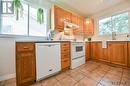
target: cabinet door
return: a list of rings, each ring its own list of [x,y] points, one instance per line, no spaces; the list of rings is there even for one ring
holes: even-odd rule
[[[116,64],[124,66],[127,66],[127,42],[110,42],[112,43],[108,43],[108,49],[109,55],[108,53],[110,60],[110,62]]]
[[[73,14],[72,13],[71,19],[72,23],[77,24],[78,20],[77,16]]]
[[[130,67],[130,42],[128,42],[128,67]]]
[[[55,29],[59,31],[63,31],[64,27],[64,10],[56,6],[54,7],[55,11]]]
[[[86,43],[86,51],[85,49],[86,53],[86,61],[90,59],[91,57],[91,43]]]
[[[79,28],[74,29],[74,34],[79,34],[83,33],[83,18],[79,17],[77,17],[77,26],[78,24]]]
[[[36,71],[35,62],[35,54],[34,50],[32,51],[29,50],[28,52],[26,47],[24,48],[26,51],[17,52],[16,50],[16,73],[17,85],[20,86],[26,85],[32,82],[33,83],[36,79],[36,74],[35,69]]]
[[[90,44],[92,45],[91,46],[92,50],[91,49],[92,53],[92,59],[96,59],[97,61],[98,57],[98,49],[97,44],[98,43],[94,42]]]
[[[84,18],[84,28],[83,28],[84,30],[84,34],[94,34],[94,20],[93,19],[85,20]]]
[[[71,22],[71,13],[67,11],[64,10],[64,19],[69,22]]]
[[[98,49],[97,47],[98,51],[98,60],[109,62],[108,55],[108,53],[107,48],[102,48],[102,42],[99,42],[97,45]]]

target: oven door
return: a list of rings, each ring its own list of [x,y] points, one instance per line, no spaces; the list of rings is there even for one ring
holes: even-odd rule
[[[81,44],[72,44],[71,47],[72,45],[71,50],[71,58],[73,59],[78,58],[85,55],[85,44],[83,43]]]

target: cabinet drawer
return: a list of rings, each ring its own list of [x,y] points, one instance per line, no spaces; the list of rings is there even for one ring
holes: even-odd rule
[[[61,56],[62,59],[66,58],[70,58],[70,54],[63,53]]]
[[[30,42],[32,43],[28,42],[30,43],[16,43],[16,47],[17,51],[30,51],[34,50],[34,43]]]
[[[70,46],[70,44],[68,43],[61,43],[61,47],[64,48],[69,48]]]
[[[66,59],[62,59],[61,63],[62,69],[66,68],[70,66],[70,59],[68,58],[64,58]]]
[[[61,53],[70,53],[70,50],[67,48],[62,48],[61,51]]]

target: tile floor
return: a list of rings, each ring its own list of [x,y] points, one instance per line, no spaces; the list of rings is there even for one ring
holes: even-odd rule
[[[89,61],[89,62],[86,63],[86,64],[79,67],[73,70],[69,70],[65,72],[61,73],[49,78],[29,86],[130,86],[130,70],[125,69],[117,67],[113,67],[108,65],[96,62]],[[15,79],[11,79],[9,80],[0,82],[0,86],[16,86],[16,81]]]

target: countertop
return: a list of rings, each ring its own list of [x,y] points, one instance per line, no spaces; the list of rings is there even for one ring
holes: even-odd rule
[[[15,41],[18,42],[28,42],[41,43],[56,43],[67,42],[71,42],[69,41],[29,41],[25,40],[21,40],[19,41]]]
[[[56,43],[69,42],[74,43],[76,42],[68,41],[63,41],[65,40],[61,41],[63,40],[59,41],[45,41],[47,40],[43,41],[29,41],[25,40],[22,40],[18,41],[15,42],[28,42],[41,43]],[[105,40],[108,42],[130,42],[130,40]],[[85,42],[102,42],[102,40],[93,40],[91,41],[84,41]],[[78,41],[77,41],[76,43],[82,43]],[[83,41],[82,41],[82,42],[83,42]]]
[[[104,41],[111,42],[129,42],[130,40],[106,40]],[[102,42],[104,40],[93,40],[90,42]]]

